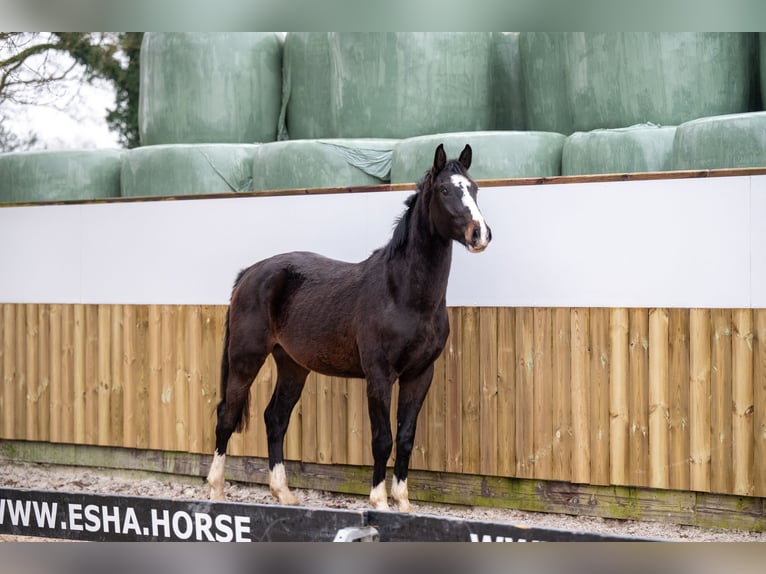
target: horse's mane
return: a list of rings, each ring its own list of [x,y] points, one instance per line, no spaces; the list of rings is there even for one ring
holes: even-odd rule
[[[390,259],[406,247],[408,239],[411,216],[415,209],[417,203],[425,188],[431,185],[433,177],[437,174],[431,174],[432,170],[428,169],[417,185],[416,191],[405,200],[405,204],[407,208],[396,221],[392,238],[388,244],[384,248],[386,258]],[[458,160],[448,160],[443,169],[452,173],[457,174],[466,175],[466,171]]]

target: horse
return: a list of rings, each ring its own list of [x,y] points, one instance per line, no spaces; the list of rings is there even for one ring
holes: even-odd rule
[[[331,376],[365,379],[372,438],[373,467],[370,504],[376,510],[389,510],[385,480],[387,463],[393,447],[390,412],[393,383],[399,379],[395,465],[391,489],[392,499],[400,513],[412,511],[408,496],[407,477],[418,415],[432,381],[434,363],[445,346],[449,332],[446,296],[454,240],[473,252],[482,252],[492,239],[491,231],[477,205],[478,186],[468,173],[472,159],[472,148],[467,144],[457,160],[447,158],[442,143],[436,148],[433,164],[405,203],[406,209],[396,223],[390,242],[359,263],[340,262],[311,252],[289,252],[269,257],[241,271],[234,284],[226,317],[214,454],[207,478],[211,500],[224,500],[224,469],[227,444],[233,432],[242,430],[247,421],[250,386],[270,352],[277,366],[277,382],[264,414],[268,452],[270,492],[284,505],[300,504],[288,487],[283,460],[283,442],[293,408],[298,401],[310,370]]]

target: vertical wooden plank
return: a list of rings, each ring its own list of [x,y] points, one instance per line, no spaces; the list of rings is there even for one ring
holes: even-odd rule
[[[399,385],[395,383],[392,388],[391,405],[389,420],[390,423],[394,441],[394,446],[388,461],[388,466],[392,466],[394,463],[396,451],[396,434],[397,424],[396,419],[399,391]]]
[[[497,475],[498,465],[497,405],[498,401],[497,323],[497,308],[483,307],[479,309],[479,338],[480,400],[480,470],[482,474]]]
[[[461,378],[463,413],[462,453],[463,463],[463,472],[470,473],[480,473],[480,439],[481,435],[480,418],[480,404],[481,400],[479,358],[479,326],[478,307],[461,307],[462,332],[461,343],[462,347]]]
[[[111,384],[111,314],[112,308],[108,305],[98,305],[97,310],[97,319],[98,323],[97,330],[97,369],[98,377],[94,395],[96,399],[97,445],[110,445],[111,435],[111,406],[110,402]]]
[[[16,384],[17,371],[16,360],[16,349],[17,343],[15,322],[16,318],[15,306],[11,304],[3,304],[3,311],[3,379],[4,399],[2,413],[2,437],[9,439],[17,438],[15,430]]]
[[[61,309],[61,425],[61,442],[70,443],[74,441],[74,408],[75,394],[74,385],[75,375],[74,346],[75,330],[74,305],[63,305]]]
[[[49,352],[50,378],[50,399],[49,404],[50,430],[50,441],[56,443],[62,442],[62,417],[63,413],[62,386],[63,377],[62,368],[62,305],[54,304],[49,306]]]
[[[38,324],[38,306],[34,304],[25,304],[25,377],[26,381],[25,406],[25,430],[24,439],[29,440],[38,440],[39,436],[38,429],[37,403],[38,395],[38,341],[39,337]]]
[[[690,377],[689,364],[690,353],[689,344],[689,309],[670,309],[669,314],[669,357],[670,419],[669,437],[670,441],[669,462],[669,487],[673,489],[688,490],[689,486],[690,459],[689,408]]]
[[[132,305],[124,305],[122,316],[122,333],[123,347],[120,356],[122,364],[123,389],[122,430],[122,441],[125,447],[132,448],[137,448],[137,397],[138,393],[137,384],[138,379],[137,366],[137,343],[136,338],[137,328],[136,307]]]
[[[5,364],[6,351],[5,340],[5,305],[0,302],[0,421],[4,421],[6,409],[6,400],[5,389],[6,385]],[[0,422],[0,438],[4,438],[4,422]]]
[[[162,325],[163,321],[161,309],[158,305],[149,305],[148,310],[148,338],[147,342],[148,350],[148,393],[147,397],[149,417],[148,434],[148,448],[153,449],[162,449],[164,445],[162,423],[163,410],[161,409],[163,388],[162,387]]]
[[[610,310],[610,449],[610,483],[617,485],[628,485],[629,469],[629,358],[628,346],[629,334],[629,316],[627,308],[616,308]]]
[[[136,308],[136,371],[137,375],[136,388],[136,448],[149,448],[152,424],[151,419],[152,373],[151,352],[150,306],[143,305]]]
[[[516,382],[516,476],[522,478],[533,478],[535,458],[534,445],[535,418],[534,405],[534,314],[532,308],[517,308],[516,313],[516,355],[517,361]]]
[[[221,332],[225,332],[225,319],[227,310],[227,306],[203,306],[201,321],[203,353],[202,358],[202,389],[203,399],[201,417],[202,415],[202,432],[204,452],[213,452],[215,448],[215,429],[217,421],[216,409],[220,399],[220,370],[222,358],[224,341],[217,336],[219,322]]]
[[[446,393],[446,418],[447,422],[446,437],[446,469],[450,472],[461,472],[463,468],[462,439],[463,430],[462,425],[463,421],[462,412],[462,379],[460,369],[462,354],[461,312],[459,308],[448,308],[450,327],[450,332],[445,351]]]
[[[175,449],[184,452],[189,452],[189,403],[190,397],[189,392],[190,376],[187,351],[187,339],[188,317],[190,310],[190,306],[176,306],[175,334],[174,339],[175,344],[174,355],[173,384],[173,397],[175,420],[174,430],[175,434]]]
[[[15,322],[16,354],[15,362],[16,366],[14,381],[15,385],[14,424],[14,433],[16,438],[21,439],[27,439],[26,416],[27,377],[26,360],[27,356],[26,351],[27,344],[26,305],[18,303],[15,307],[16,318]]]
[[[712,393],[711,414],[712,439],[711,444],[711,488],[713,492],[726,493],[731,492],[733,484],[732,461],[732,402],[731,309],[712,309],[711,314],[713,339],[711,365],[711,389]]]
[[[610,469],[609,454],[610,450],[609,435],[610,428],[609,411],[610,398],[609,383],[609,355],[609,310],[605,308],[595,308],[590,310],[589,325],[589,333],[591,352],[590,360],[591,400],[590,422],[591,444],[591,484],[609,484],[609,473]]]
[[[188,369],[188,451],[194,453],[205,453],[202,424],[202,412],[205,399],[203,393],[202,357],[203,353],[202,334],[202,314],[200,306],[195,305],[189,308],[186,318],[185,337],[185,353]]]
[[[498,474],[502,476],[513,476],[516,469],[516,439],[515,434],[516,406],[516,346],[515,309],[504,307],[498,309],[498,347],[497,351],[498,371],[498,400],[497,404],[498,414]]]
[[[364,395],[364,382],[360,380],[350,380],[347,385],[348,402],[347,433],[347,449],[348,464],[359,465],[363,464],[363,450],[370,447],[364,444],[363,427],[364,419],[367,415],[366,405]]]
[[[339,464],[346,464],[348,455],[347,450],[347,429],[348,425],[347,392],[348,383],[347,379],[338,377],[332,377],[330,385],[331,387],[331,406],[333,413],[331,420],[332,444],[332,462]],[[395,425],[393,428],[395,433]]]
[[[638,486],[648,486],[649,450],[648,423],[648,395],[649,363],[648,348],[649,344],[648,309],[629,309],[629,382],[631,391],[630,396],[630,447],[629,476],[630,484]]]
[[[552,463],[552,479],[557,480],[571,480],[571,442],[572,436],[571,413],[571,312],[569,308],[554,308],[552,312],[552,382],[553,388],[551,396],[552,400],[553,426]]]
[[[668,341],[669,321],[667,309],[659,308],[652,308],[649,315],[649,459],[649,485],[655,488],[667,488],[669,481],[668,461],[669,457],[669,390],[668,379],[669,373],[668,350]]]
[[[328,376],[317,374],[317,462],[324,464],[328,464],[332,462],[332,452],[333,448],[332,439],[332,421],[333,417],[332,406],[332,378]]]
[[[284,455],[286,459],[293,460],[302,460],[301,456],[301,446],[302,426],[303,422],[302,417],[302,408],[301,399],[299,399],[292,412],[285,439]],[[349,387],[359,385],[351,385],[353,381],[348,384]]]
[[[85,305],[77,304],[74,308],[74,339],[73,352],[74,374],[73,387],[74,391],[73,406],[73,428],[74,442],[78,444],[84,444],[86,440],[86,312]]]
[[[301,455],[304,462],[318,462],[317,445],[317,375],[313,372],[308,375],[301,400],[302,429],[301,444]],[[360,382],[359,391],[363,398],[364,404],[364,419],[367,415],[366,399],[364,393],[364,383]],[[369,450],[369,443],[365,443],[364,448]],[[364,442],[363,435],[361,440]]]
[[[732,417],[733,493],[739,495],[752,496],[754,492],[754,422],[753,418],[754,406],[753,371],[753,328],[752,313],[750,309],[734,309],[732,313]]]
[[[711,322],[711,314],[709,309],[691,309],[689,318],[690,344],[690,388],[689,392],[690,412],[690,488],[696,491],[709,492],[711,487]]]
[[[113,305],[111,309],[111,336],[110,365],[111,383],[109,397],[110,419],[110,428],[109,445],[125,447],[125,436],[123,431],[124,423],[124,377],[123,360],[124,344],[123,321],[123,305]]]
[[[571,355],[572,455],[572,482],[579,483],[589,483],[591,474],[590,405],[590,370],[589,329],[589,314],[587,309],[573,308],[570,312],[571,336],[572,350]]]
[[[533,424],[534,432],[533,436],[534,454],[534,477],[541,479],[552,479],[553,418],[552,401],[553,392],[552,377],[552,321],[550,308],[533,308],[533,399],[534,409]]]
[[[50,347],[50,306],[46,304],[39,304],[38,309],[38,346],[37,350],[38,370],[38,389],[36,398],[37,410],[35,414],[38,430],[38,440],[45,441],[50,441],[50,418],[51,414],[50,395],[51,390],[50,385],[51,354]]]
[[[410,468],[419,470],[426,469],[426,449],[427,445],[426,430],[429,423],[429,414],[424,402],[418,415],[416,423],[416,430],[413,443],[413,448],[411,453]],[[398,422],[396,426],[391,426],[395,433],[398,426]]]
[[[446,369],[445,350],[435,362],[433,380],[424,407],[427,411],[429,423],[426,427],[426,433],[427,454],[426,469],[436,471],[446,471],[446,430],[447,426],[446,415]]]
[[[755,479],[754,492],[755,496],[766,497],[766,309],[755,309],[754,313],[755,343],[753,360],[754,364],[754,441]]]
[[[176,363],[175,359],[176,341],[176,322],[177,308],[171,305],[160,305],[161,322],[160,343],[161,347],[160,356],[160,386],[161,390],[160,399],[160,426],[161,438],[160,443],[164,450],[176,450],[176,431],[175,379]]]
[[[98,444],[99,432],[99,423],[98,418],[99,406],[98,402],[100,377],[99,376],[99,305],[89,304],[85,306],[85,330],[86,334],[85,345],[85,439],[88,444],[93,445]]]

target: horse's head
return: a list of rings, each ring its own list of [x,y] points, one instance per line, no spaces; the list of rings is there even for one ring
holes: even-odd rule
[[[433,164],[430,175],[431,183],[430,211],[433,224],[443,237],[456,240],[467,247],[470,252],[475,253],[483,251],[492,239],[492,233],[477,205],[478,186],[468,173],[472,158],[472,151],[470,145],[466,145],[457,160],[447,160],[443,145],[441,143],[436,150]]]

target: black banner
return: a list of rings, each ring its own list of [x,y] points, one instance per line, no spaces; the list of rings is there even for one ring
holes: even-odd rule
[[[300,542],[333,541],[340,530],[351,528],[350,535],[339,537],[351,540],[360,538],[354,534],[369,534],[368,526],[373,527],[377,534],[366,538],[387,541],[533,542],[546,541],[634,541],[640,539],[634,538],[542,528],[531,528],[521,525],[392,512],[317,509],[277,505],[217,502],[193,500],[168,500],[143,497],[0,488],[0,534],[92,541],[182,541],[205,542],[295,541]]]

